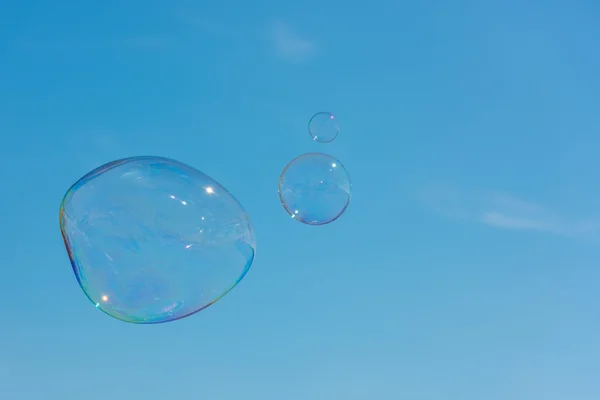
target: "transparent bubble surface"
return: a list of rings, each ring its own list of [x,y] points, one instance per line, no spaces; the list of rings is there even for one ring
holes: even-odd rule
[[[107,314],[122,321],[144,324],[167,322],[183,318],[208,307],[229,292],[246,274],[254,259],[256,244],[251,223],[241,204],[225,188],[205,174],[178,161],[159,157],[133,157],[112,162],[93,170],[74,184],[65,195],[60,208],[60,226],[66,248],[79,285],[95,306]]]
[[[337,119],[334,115],[328,112],[319,112],[312,117],[309,121],[308,129],[311,136],[316,142],[327,143],[332,141],[336,138],[340,131]]]
[[[340,161],[333,157],[322,153],[309,153],[300,156],[291,161],[285,168],[280,176],[278,190],[281,203],[291,217],[303,223],[311,225],[323,225],[334,221],[344,213],[350,203],[351,195],[351,182],[349,174]]]

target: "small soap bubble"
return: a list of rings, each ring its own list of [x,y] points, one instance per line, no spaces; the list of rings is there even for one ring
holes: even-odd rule
[[[344,213],[350,203],[351,195],[351,182],[350,177],[346,169],[340,161],[333,157],[322,153],[309,153],[297,157],[288,164],[280,175],[278,190],[280,200],[284,208],[293,219],[308,225],[323,225],[334,221]]]
[[[336,117],[332,114],[328,112],[319,112],[312,116],[310,120],[309,119],[308,129],[311,136],[315,141],[323,143],[328,143],[334,140],[339,133],[340,129]]]
[[[77,181],[65,194],[60,209],[60,226],[66,248],[77,280],[82,290],[96,308],[117,319],[131,323],[148,324],[167,322],[187,317],[213,304],[238,284],[248,271],[254,259],[256,243],[251,223],[241,204],[223,186],[200,171],[175,160],[159,157],[133,157],[112,162],[95,169]]]

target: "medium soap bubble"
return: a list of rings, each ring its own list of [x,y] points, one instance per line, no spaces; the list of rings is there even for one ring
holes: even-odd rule
[[[291,161],[282,172],[279,181],[278,190],[281,203],[291,217],[303,223],[311,225],[322,225],[332,222],[341,216],[348,207],[351,196],[351,181],[347,171],[340,161],[333,157],[322,153],[309,153],[300,156]]]
[[[319,112],[312,116],[310,120],[309,119],[308,129],[311,136],[316,142],[327,143],[333,141],[339,133],[340,129],[336,117],[332,114],[328,112]]]
[[[223,186],[200,171],[175,160],[159,157],[133,157],[112,162],[97,168],[80,179],[66,192],[60,208],[60,226],[64,241],[76,278],[83,291],[95,306],[114,318],[128,322],[146,324],[166,322],[184,318],[209,306],[229,292],[246,274],[254,259],[256,244],[251,223],[241,204]]]

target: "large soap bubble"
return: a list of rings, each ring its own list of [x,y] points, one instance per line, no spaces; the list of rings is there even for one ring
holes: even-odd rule
[[[83,291],[96,307],[113,317],[128,322],[146,324],[166,322],[184,318],[209,306],[229,292],[245,275],[253,262],[256,244],[251,223],[241,204],[220,184],[203,173],[178,161],[159,157],[133,157],[112,162],[95,169],[77,181],[65,195],[60,208],[60,227],[76,278]]]
[[[322,225],[332,222],[341,216],[348,207],[351,196],[351,182],[349,174],[340,161],[333,157],[322,153],[309,153],[297,157],[288,164],[280,175],[278,190],[281,203],[291,217],[303,223],[310,225]]]

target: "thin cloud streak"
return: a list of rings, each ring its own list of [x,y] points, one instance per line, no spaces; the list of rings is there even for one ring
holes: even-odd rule
[[[292,31],[286,24],[281,21],[273,21],[271,28],[272,39],[275,50],[278,56],[290,62],[296,63],[305,61],[314,55],[316,48],[313,42],[306,39],[302,38]]]
[[[539,232],[570,237],[581,237],[590,238],[595,236],[597,232],[597,222],[590,218],[576,218],[564,215],[564,213],[551,210],[540,204],[525,201],[505,193],[460,190],[454,187],[444,186],[435,186],[424,189],[421,194],[421,199],[430,210],[446,218],[474,222],[495,228],[509,230]]]
[[[481,216],[480,221],[485,224],[495,227],[508,229],[521,230],[531,230],[551,232],[556,231],[547,222],[509,216],[499,212],[484,212]]]

